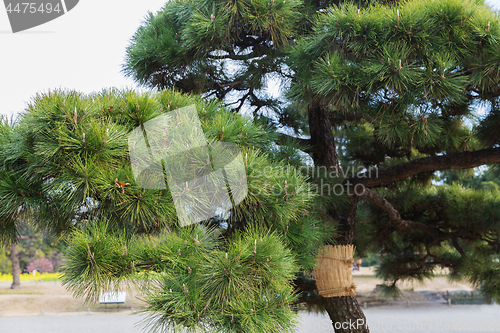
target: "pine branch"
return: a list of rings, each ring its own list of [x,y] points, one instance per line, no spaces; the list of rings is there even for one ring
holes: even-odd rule
[[[207,59],[211,59],[218,60],[222,59],[241,60],[250,60],[258,57],[262,55],[258,55],[254,53],[256,52],[251,52],[247,54],[237,54],[231,49],[226,49],[225,51],[229,54],[219,55],[210,55],[210,54],[206,56]]]
[[[431,171],[455,169],[468,169],[488,164],[500,163],[500,148],[491,148],[482,150],[470,151],[454,154],[428,157],[412,160],[412,161],[374,170],[370,170],[360,175],[349,179],[352,184],[361,184],[369,188],[379,187],[389,183],[405,179],[418,174]]]
[[[420,222],[405,220],[402,219],[399,212],[394,208],[390,202],[386,200],[383,196],[367,188],[366,188],[363,195],[358,196],[362,199],[370,202],[374,204],[386,212],[389,218],[393,223],[396,229],[399,231],[420,230],[432,234],[437,234],[437,231],[424,224]]]
[[[458,240],[455,236],[452,240],[452,244],[454,247],[459,253],[463,259],[466,259],[467,256],[466,256],[465,252],[461,246],[459,245]]]
[[[330,115],[330,120],[333,126],[334,125],[339,125],[344,123],[345,122],[351,122],[366,118],[366,114],[362,113],[363,112],[351,111],[346,111],[344,112],[337,112],[333,113],[333,111]]]
[[[281,145],[291,139],[299,143],[299,145],[303,146],[308,147],[305,151],[306,152],[311,152],[313,151],[310,143],[310,139],[307,139],[295,137],[288,135],[284,133],[277,133],[278,137],[278,139],[275,144]]]

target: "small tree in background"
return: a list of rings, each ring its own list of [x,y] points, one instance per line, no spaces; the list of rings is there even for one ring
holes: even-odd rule
[[[38,258],[28,265],[26,269],[29,272],[36,270],[41,273],[49,272],[53,272],[54,268],[51,261],[49,259],[42,257],[43,258]]]

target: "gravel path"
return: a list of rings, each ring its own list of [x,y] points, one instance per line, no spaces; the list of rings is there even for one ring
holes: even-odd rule
[[[381,307],[364,309],[371,333],[398,333],[402,332],[409,333],[496,333],[500,332],[500,305],[454,306],[450,307],[442,305],[438,306],[422,306],[406,308],[402,307]],[[323,315],[302,314],[303,322],[301,333],[333,333],[334,331],[328,317]]]
[[[498,333],[500,329],[500,305],[483,305],[481,306],[425,306],[408,308],[396,307],[385,307],[365,309],[365,314],[369,323],[371,333],[390,333],[394,332],[417,333],[449,332],[454,333]],[[140,317],[123,313],[115,314],[97,314],[90,314],[49,316],[51,315],[26,317],[0,317],[0,332],[33,333],[112,333],[116,332],[123,333],[139,333],[144,331],[135,325]],[[300,333],[333,333],[334,331],[327,316],[314,314],[302,313]]]

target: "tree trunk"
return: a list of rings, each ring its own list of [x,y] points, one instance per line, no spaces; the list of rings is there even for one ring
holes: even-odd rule
[[[309,126],[313,148],[313,157],[316,167],[320,166],[324,166],[338,170],[340,168],[337,155],[331,123],[329,117],[329,112],[326,108],[322,107],[316,102],[312,102],[309,106],[308,112]],[[324,304],[336,333],[369,333],[369,331],[364,314],[360,306],[355,297],[349,296],[324,298]],[[329,212],[335,220],[339,221],[337,228],[341,236],[336,241],[342,245],[352,244],[354,239],[355,232],[356,212],[357,206],[359,199],[355,194],[351,198],[349,207],[343,212]]]
[[[344,245],[353,244],[356,228],[356,217],[357,205],[359,201],[359,197],[353,194],[350,198],[349,206],[343,211],[339,217],[340,222],[337,226],[337,230],[340,235],[336,240],[340,245]]]
[[[12,284],[10,288],[13,289],[19,288],[21,286],[20,279],[20,269],[19,254],[17,246],[17,244],[13,243],[11,245],[11,251],[10,255],[12,266],[13,283]]]
[[[335,331],[337,333],[370,333],[367,325],[365,316],[355,297],[349,296],[343,296],[341,297],[336,297],[324,298],[324,306],[328,313]]]
[[[311,137],[310,142],[313,147],[313,159],[317,165],[325,166],[329,168],[337,168],[339,166],[331,123],[329,117],[329,111],[325,108],[321,106],[316,102],[312,102],[309,106],[308,111],[309,128]]]
[[[329,315],[336,333],[369,333],[369,329],[363,312],[356,298],[351,296],[343,296],[341,297],[336,297],[324,298],[324,305]],[[354,240],[357,204],[359,200],[358,196],[353,195],[350,199],[349,207],[344,211],[340,217],[340,222],[337,228],[341,236],[335,240],[341,245],[352,244]]]

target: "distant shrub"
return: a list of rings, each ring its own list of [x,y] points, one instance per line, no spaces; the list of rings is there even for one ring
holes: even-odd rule
[[[58,281],[62,275],[61,273],[40,273],[35,276],[31,274],[21,274],[20,277],[21,282],[42,281]],[[11,274],[0,274],[0,282],[12,282],[13,278]]]
[[[32,271],[36,269],[39,273],[52,272],[54,270],[52,262],[48,259],[43,257],[44,258],[38,258],[28,265],[26,269],[28,271]]]
[[[377,266],[380,262],[380,257],[376,254],[369,254],[369,255],[366,259],[365,257],[361,265],[363,267]]]

